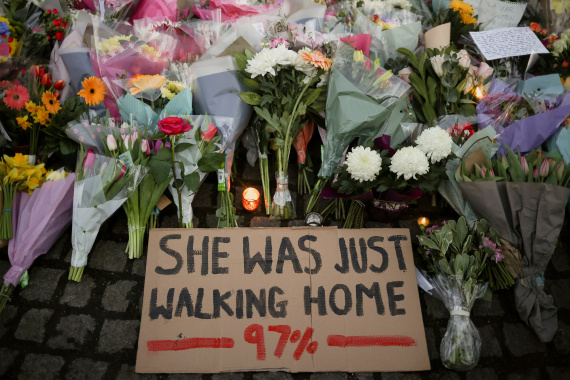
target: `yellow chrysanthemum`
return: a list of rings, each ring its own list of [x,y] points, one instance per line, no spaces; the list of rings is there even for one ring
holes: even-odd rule
[[[48,112],[52,114],[56,114],[59,110],[61,110],[60,102],[59,101],[51,91],[45,91],[41,98],[43,104]]]
[[[464,13],[460,13],[460,15],[462,23],[466,25],[471,24],[475,25],[477,23],[477,19],[476,19],[472,16],[470,14]]]
[[[92,76],[84,80],[81,84],[84,88],[77,93],[85,100],[87,105],[91,106],[100,104],[103,101],[106,94],[106,90],[104,85],[101,79],[94,76]]]
[[[461,13],[462,14],[466,13],[470,15],[473,15],[474,11],[472,6],[471,5],[460,0],[452,0],[449,4],[450,9],[452,9]]]
[[[97,44],[97,49],[104,54],[106,54],[120,47],[121,47],[121,42],[118,41],[123,40],[129,40],[133,36],[131,35],[118,35],[120,36],[115,36]]]
[[[28,120],[28,115],[24,115],[26,116],[16,118],[17,123],[23,130],[27,130],[28,127],[30,127],[30,123],[26,120]]]
[[[150,90],[158,90],[164,85],[167,80],[164,76],[157,74],[155,75],[137,75],[132,78],[127,82],[127,86],[130,92],[133,96],[142,92]]]

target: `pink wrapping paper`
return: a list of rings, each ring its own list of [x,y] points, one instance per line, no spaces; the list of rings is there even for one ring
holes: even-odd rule
[[[176,0],[141,0],[130,21],[141,19],[151,19],[159,21],[166,20],[176,21],[178,12]]]
[[[209,4],[209,9],[199,8],[194,5],[193,8],[195,16],[202,19],[207,20],[212,19],[213,12],[217,9],[221,9],[223,21],[234,21],[241,17],[251,16],[267,12],[279,7],[283,1],[281,0],[276,0],[274,4],[265,4],[253,6],[238,4],[231,0],[211,0]]]

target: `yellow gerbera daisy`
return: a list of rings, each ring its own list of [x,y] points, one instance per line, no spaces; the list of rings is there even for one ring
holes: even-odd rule
[[[55,114],[60,110],[61,110],[60,102],[59,101],[51,91],[45,91],[41,98],[42,102],[49,113],[54,114]]]
[[[474,11],[472,6],[471,5],[460,0],[452,0],[449,4],[450,9],[452,9],[461,13],[462,14],[466,13],[472,16]]]
[[[87,105],[91,106],[100,104],[103,101],[106,94],[106,90],[102,80],[94,76],[92,76],[84,80],[81,84],[84,88],[77,93],[85,100]]]
[[[475,25],[477,23],[477,19],[476,19],[472,16],[470,14],[464,13],[460,13],[460,15],[462,23],[466,25],[471,24]]]

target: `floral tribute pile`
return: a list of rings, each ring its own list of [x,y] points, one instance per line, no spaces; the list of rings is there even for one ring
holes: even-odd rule
[[[570,188],[570,3],[566,0],[551,1],[548,7],[529,3],[515,25],[484,8],[458,0],[239,0],[179,2],[167,0],[33,1],[3,0],[0,10],[0,160],[1,192],[0,236],[12,264],[0,292],[0,313],[37,257],[45,253],[70,225],[73,251],[68,279],[80,282],[101,224],[122,207],[126,213],[129,235],[126,253],[133,260],[143,256],[147,231],[160,226],[162,209],[172,202],[180,228],[194,227],[193,201],[208,173],[215,173],[220,200],[216,215],[219,227],[238,227],[234,181],[242,182],[233,169],[236,156],[259,168],[263,198],[258,213],[285,220],[318,212],[326,224],[337,219],[341,228],[362,228],[369,219],[387,223],[398,219],[423,196],[454,210],[458,217],[441,225],[423,226],[416,246],[422,258],[417,276],[424,276],[452,314],[443,342],[441,358],[447,368],[466,372],[476,366],[482,344],[468,313],[476,300],[513,287],[518,312],[544,342],[551,341],[557,328],[556,308],[543,288],[543,275],[564,224]],[[528,31],[549,53],[486,60],[471,34],[513,25]],[[305,210],[295,209],[293,192],[306,196]],[[298,165],[297,189],[291,189],[290,164]]]

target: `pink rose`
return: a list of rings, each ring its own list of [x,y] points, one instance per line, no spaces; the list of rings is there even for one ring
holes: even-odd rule
[[[398,72],[398,77],[405,82],[409,84],[410,83],[409,79],[409,75],[414,72],[412,68],[408,67],[406,67],[404,68]]]

